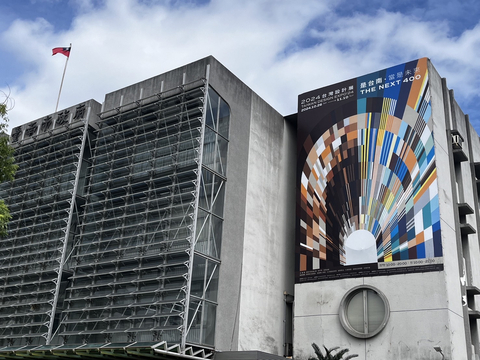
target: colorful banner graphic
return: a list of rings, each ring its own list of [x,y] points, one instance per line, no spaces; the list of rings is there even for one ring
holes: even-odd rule
[[[430,92],[428,77],[427,58],[417,60],[300,95],[298,109],[296,270],[296,283],[331,279],[443,270],[437,178],[432,127]]]

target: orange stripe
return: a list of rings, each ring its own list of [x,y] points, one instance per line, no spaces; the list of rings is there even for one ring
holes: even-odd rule
[[[419,95],[419,93],[425,80],[425,78],[427,71],[427,58],[422,58],[418,60],[417,66],[420,70],[420,72],[414,74],[413,76],[420,74],[421,78],[417,80],[415,79],[412,83],[408,100],[407,105],[414,109],[415,109],[416,105]]]
[[[416,203],[426,191],[430,186],[436,178],[436,169],[434,169],[434,170],[427,180],[421,188],[419,192],[415,195],[414,199],[414,203]]]
[[[414,151],[409,148],[407,155],[404,159],[406,165],[410,172],[411,173],[417,162],[416,155],[415,157]]]

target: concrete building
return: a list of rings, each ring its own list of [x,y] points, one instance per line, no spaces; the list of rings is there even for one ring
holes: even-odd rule
[[[180,353],[184,356],[211,357],[213,351],[259,350],[283,356],[285,303],[284,292],[293,293],[293,229],[295,141],[293,126],[211,56],[180,68],[108,94],[102,106],[93,99],[13,129],[12,140],[19,168],[15,181],[2,185],[1,196],[10,206],[12,214],[8,237],[1,241],[0,356],[126,356]]]
[[[14,182],[0,184],[0,196],[10,207],[13,216],[7,237],[0,240],[0,358],[163,358],[274,359],[287,355],[303,360],[314,354],[310,343],[348,348],[362,359],[476,359],[480,353],[478,328],[480,287],[478,227],[480,223],[477,182],[480,177],[480,140],[449,89],[426,57],[298,96],[298,114],[282,116],[211,56],[106,95],[102,104],[89,100],[13,129],[11,137],[19,169]]]
[[[304,357],[311,353],[312,333],[322,345],[346,347],[360,359],[466,359],[478,359],[480,354],[478,329],[480,272],[478,260],[480,256],[478,230],[479,224],[478,179],[480,175],[480,141],[467,116],[463,114],[453,95],[428,59],[424,58],[307,93],[299,96],[298,135],[297,258],[296,268],[294,338],[295,357]]]

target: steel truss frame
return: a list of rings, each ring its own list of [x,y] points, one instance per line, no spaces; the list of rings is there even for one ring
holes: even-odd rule
[[[211,108],[207,81],[201,80],[119,108],[113,113],[101,114],[100,129],[91,144],[91,155],[86,184],[85,201],[71,259],[73,272],[68,287],[59,335],[67,342],[99,343],[104,342],[127,343],[135,341],[179,343],[184,350],[191,344],[213,345],[213,338],[205,335],[207,327],[215,323],[216,291],[218,271],[220,234],[218,229],[210,237],[212,217],[218,219],[216,225],[221,227],[223,213],[211,214],[217,198],[214,193],[223,193],[225,176],[203,168],[202,159],[207,108]],[[199,193],[204,197],[212,197],[202,218],[198,219]],[[196,249],[197,239],[201,237],[203,243],[211,243],[214,235],[218,237],[214,245],[205,246],[203,251]],[[205,173],[210,172],[209,181],[216,179],[215,186],[204,181]],[[198,224],[204,230],[201,235],[196,236]],[[192,281],[199,290],[192,292]]]
[[[14,181],[0,185],[0,198],[4,199],[11,211],[12,219],[9,225],[9,236],[0,240],[0,344],[10,346],[48,344],[52,337],[52,329],[58,325],[58,304],[62,302],[63,292],[69,272],[65,262],[65,254],[71,244],[74,230],[71,223],[78,221],[76,193],[78,179],[80,172],[83,150],[87,135],[87,120],[63,126],[63,131],[56,130],[55,134],[41,137],[35,141],[16,145],[15,154],[17,163],[19,167]]]
[[[215,315],[226,175],[229,111],[228,105],[210,88],[206,79],[201,79],[101,114],[96,128],[86,120],[16,147],[16,158],[19,168],[15,181],[0,185],[0,197],[6,200],[12,214],[8,237],[0,240],[0,346],[38,348],[50,352],[52,346],[74,346],[102,344],[165,343],[176,344],[183,354],[193,347],[214,349]]]

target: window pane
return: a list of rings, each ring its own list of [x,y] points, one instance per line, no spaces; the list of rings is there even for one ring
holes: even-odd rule
[[[347,312],[347,317],[348,321],[353,329],[361,333],[364,333],[364,308],[363,295],[363,291],[359,291],[353,296],[348,305]]]
[[[202,176],[199,197],[199,206],[206,210],[210,210],[211,206],[212,194],[212,186],[213,174],[209,171],[205,169],[202,169]]]
[[[211,216],[212,224],[212,230],[211,235],[213,239],[212,240],[212,247],[210,255],[216,258],[220,258],[221,244],[221,239],[223,220],[215,216]]]
[[[200,300],[191,298],[190,302],[190,306],[188,314],[188,320],[190,328],[187,336],[187,340],[194,343],[201,343],[201,328],[202,310],[203,312],[202,306],[203,302]]]
[[[209,89],[208,94],[209,97],[207,105],[206,124],[216,130],[217,126],[216,126],[218,114],[218,107],[219,97],[217,93],[211,89]]]
[[[228,142],[224,139],[218,135],[217,140],[217,150],[216,163],[215,170],[219,173],[223,175],[226,175],[226,162],[227,154]]]
[[[191,290],[191,294],[200,298],[204,296],[205,275],[206,267],[206,259],[202,257],[195,255],[194,257],[194,261],[192,275]]]
[[[215,170],[215,164],[214,166],[215,159],[216,135],[210,128],[206,127],[205,130],[204,139],[203,152],[202,157],[203,155],[203,159],[202,163],[206,166],[214,170]]]
[[[212,345],[214,345],[215,330],[216,310],[216,305],[206,302],[204,302],[204,306],[203,310],[204,312],[203,316],[202,331],[202,343]]]
[[[223,136],[228,139],[229,121],[230,109],[226,103],[223,99],[220,99],[220,106],[219,119],[218,132]]]
[[[205,211],[198,209],[196,228],[196,235],[197,239],[196,248],[197,251],[203,252],[202,250],[208,242],[209,236],[209,218],[210,214]]]
[[[368,332],[373,332],[379,328],[385,316],[385,306],[383,301],[380,296],[373,291],[368,289],[367,294],[367,300],[368,322]]]
[[[212,212],[220,217],[224,216],[223,215],[224,203],[225,183],[220,177],[216,176],[215,175],[214,186],[214,202],[212,208]]]
[[[217,300],[218,280],[219,271],[218,270],[218,266],[219,264],[210,260],[208,263],[207,276],[208,286],[205,291],[205,298],[212,301],[216,301]]]

